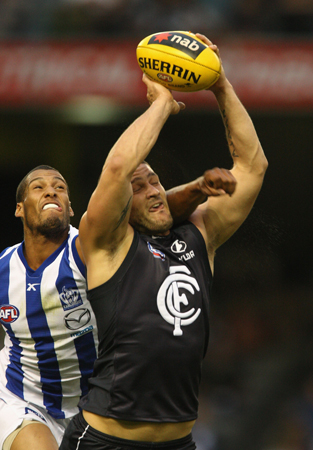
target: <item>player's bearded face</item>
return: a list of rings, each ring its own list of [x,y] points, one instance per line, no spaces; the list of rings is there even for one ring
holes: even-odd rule
[[[141,164],[135,172],[132,178],[133,196],[133,200],[129,223],[137,230],[141,233],[151,235],[161,235],[168,234],[173,222],[169,209],[164,188],[160,183],[158,177],[147,164]]]
[[[70,222],[70,216],[74,214],[70,206],[67,186],[61,175],[55,171],[49,171],[39,170],[32,173],[30,177],[27,193],[22,205],[24,228],[29,230],[33,234],[37,234],[52,238],[58,236],[68,229]]]

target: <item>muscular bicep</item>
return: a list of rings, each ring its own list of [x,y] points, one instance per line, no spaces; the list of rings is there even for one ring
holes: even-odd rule
[[[215,250],[232,236],[245,220],[250,212],[260,191],[262,185],[264,174],[251,173],[237,168],[231,170],[237,181],[236,191],[230,196],[226,194],[216,197],[209,197],[207,201],[198,207],[196,211],[191,217],[191,219],[201,231],[206,241],[208,247],[212,247]]]
[[[130,181],[125,177],[108,170],[105,174],[102,173],[98,184],[90,199],[87,210],[82,218],[80,225],[80,238],[84,254],[90,251],[100,249],[114,249],[125,237],[127,230],[129,217],[133,194]]]

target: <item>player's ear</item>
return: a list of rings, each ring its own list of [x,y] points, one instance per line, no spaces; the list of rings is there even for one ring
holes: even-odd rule
[[[74,212],[71,206],[71,202],[69,207],[70,217],[73,217],[74,216]]]
[[[24,203],[20,202],[18,204],[17,202],[15,213],[15,217],[23,217],[23,204]]]

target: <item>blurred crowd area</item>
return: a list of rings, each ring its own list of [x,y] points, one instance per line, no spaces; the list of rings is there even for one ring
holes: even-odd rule
[[[0,0],[0,38],[72,38],[125,37],[130,36],[141,37],[159,31],[182,30],[198,31],[210,36],[222,33],[268,33],[276,35],[284,34],[301,35],[313,34],[313,0],[152,0]]]

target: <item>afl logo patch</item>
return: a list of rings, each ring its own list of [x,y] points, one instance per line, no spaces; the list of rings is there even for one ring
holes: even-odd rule
[[[187,244],[183,241],[177,240],[172,244],[171,249],[173,253],[182,253],[186,250],[187,246]]]
[[[91,315],[90,311],[86,308],[79,308],[67,314],[64,318],[65,325],[68,329],[73,330],[77,330],[87,325],[91,319]]]
[[[0,322],[7,324],[10,324],[14,322],[18,319],[20,313],[19,312],[18,308],[12,305],[2,305],[0,309]]]
[[[147,245],[149,250],[153,255],[154,257],[163,260],[161,261],[165,261],[165,254],[159,250],[154,248],[150,243],[151,242],[147,242]]]

